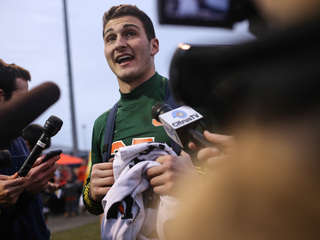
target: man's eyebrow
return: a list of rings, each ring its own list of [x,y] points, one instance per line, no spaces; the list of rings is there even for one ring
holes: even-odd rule
[[[104,32],[103,36],[105,36],[108,32],[113,31],[113,28],[110,28]]]
[[[123,29],[130,27],[134,27],[138,29],[139,31],[140,29],[137,25],[133,24],[125,24],[124,26],[123,24]],[[104,33],[104,37],[108,32],[115,30],[112,28],[107,29]]]

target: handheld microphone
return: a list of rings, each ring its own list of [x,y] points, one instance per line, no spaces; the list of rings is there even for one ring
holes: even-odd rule
[[[43,150],[49,141],[51,137],[56,135],[62,127],[63,121],[59,118],[53,115],[49,117],[44,126],[43,133],[39,139],[37,143],[32,150],[30,154],[20,169],[18,173],[18,175],[24,177],[26,176],[36,160],[40,155]]]
[[[203,117],[202,115],[191,108],[187,106],[182,106],[173,110],[169,105],[159,102],[152,107],[152,115],[156,120],[161,122],[165,130],[169,137],[182,147],[186,144],[189,139],[193,141],[198,145],[205,147],[211,147],[214,145],[206,139],[202,134],[195,129],[199,122]]]
[[[0,150],[0,169],[5,168],[10,166],[12,161],[11,160],[11,155],[9,151],[7,150]]]

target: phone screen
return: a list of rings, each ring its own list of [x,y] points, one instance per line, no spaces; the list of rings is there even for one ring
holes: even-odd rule
[[[46,154],[42,160],[42,163],[53,157],[61,154],[62,152],[62,150],[53,150],[55,151],[51,151]]]

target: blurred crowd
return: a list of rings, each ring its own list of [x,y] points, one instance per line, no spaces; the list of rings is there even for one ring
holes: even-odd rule
[[[46,192],[42,193],[42,197],[44,208],[43,210],[45,215],[46,221],[50,215],[59,215],[63,214],[65,218],[66,217],[70,217],[78,215],[86,211],[81,201],[82,188],[83,188],[85,181],[87,166],[87,160],[83,159],[83,164],[79,166],[77,165],[59,165],[59,166],[55,173],[55,177],[51,181],[59,186],[57,190],[51,193]]]

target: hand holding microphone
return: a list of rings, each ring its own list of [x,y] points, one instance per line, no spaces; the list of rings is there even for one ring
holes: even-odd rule
[[[169,137],[177,143],[183,148],[188,140],[192,140],[198,145],[202,147],[213,147],[213,144],[209,141],[199,132],[195,129],[199,122],[202,118],[202,115],[191,108],[187,106],[182,106],[178,108],[173,109],[168,105],[164,103],[160,102],[153,106],[152,111],[152,116],[158,121],[162,123]]]
[[[175,157],[171,155],[162,156],[155,160],[162,165],[148,169],[147,174],[154,192],[158,194],[173,195],[179,194],[180,189],[184,189],[183,186],[199,186],[200,179],[190,155],[183,151],[182,150],[180,155]],[[165,130],[170,138],[183,148],[187,143],[190,140],[195,142],[203,147],[214,147],[202,134],[195,130],[196,126],[202,118],[202,115],[187,106],[183,106],[175,109],[172,109],[169,105],[159,102],[152,107],[152,116],[163,125]],[[172,143],[171,141],[171,147],[173,147]]]
[[[229,158],[233,153],[235,146],[234,137],[232,136],[216,134],[205,131],[205,136],[194,129],[202,118],[202,116],[190,107],[183,106],[173,110],[169,105],[159,102],[152,107],[152,116],[158,121],[162,123],[169,137],[179,144],[182,148],[189,140],[193,141],[188,144],[190,149],[195,150],[201,148],[197,154],[197,158],[202,161],[206,161],[211,167],[215,167],[226,162],[226,158]]]
[[[205,138],[207,139],[214,144],[215,147],[209,147],[198,149],[198,147],[194,142],[190,142],[188,146],[191,150],[200,150],[198,152],[197,155],[197,159],[201,161],[206,161],[209,166],[216,169],[218,167],[223,165],[230,160],[227,160],[234,155],[235,149],[235,145],[234,136],[227,135],[223,135],[212,133],[206,130],[204,133]]]
[[[39,139],[37,143],[32,150],[30,154],[19,171],[19,176],[26,176],[36,160],[40,155],[46,145],[49,141],[51,137],[56,135],[60,130],[62,126],[63,122],[62,120],[57,117],[53,115],[46,121],[46,122],[44,126],[43,133]]]
[[[0,206],[2,207],[6,207],[11,206],[16,203],[19,197],[19,196],[24,189],[24,185],[26,181],[26,178],[17,178],[18,174],[16,173],[10,176],[0,174]]]

